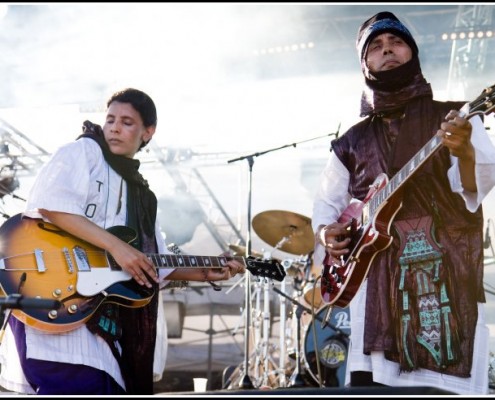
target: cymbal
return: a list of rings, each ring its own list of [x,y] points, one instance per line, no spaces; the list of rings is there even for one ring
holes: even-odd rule
[[[243,256],[247,255],[246,254],[246,247],[238,245],[233,244],[229,244],[228,246],[234,253],[234,255]],[[260,253],[253,251],[251,252],[251,256],[252,256],[256,258],[261,258],[263,255]]]
[[[270,210],[257,214],[252,221],[252,227],[259,237],[271,246],[276,247],[284,238],[288,239],[277,249],[293,254],[309,254],[314,248],[314,236],[311,224],[311,219],[303,215],[292,212],[280,210]]]

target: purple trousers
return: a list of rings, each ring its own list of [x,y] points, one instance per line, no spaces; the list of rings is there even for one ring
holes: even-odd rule
[[[15,318],[10,318],[9,323],[13,332],[22,368],[28,382],[38,395],[114,395],[126,393],[122,387],[108,374],[104,371],[91,367],[83,365],[48,361],[26,358],[25,325]]]

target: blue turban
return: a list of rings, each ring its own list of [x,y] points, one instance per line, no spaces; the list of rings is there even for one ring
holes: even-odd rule
[[[394,34],[402,38],[409,46],[415,55],[418,56],[418,48],[416,43],[410,32],[397,18],[392,12],[380,12],[369,19],[362,24],[359,29],[356,45],[360,59],[363,60],[366,54],[367,48],[371,40],[380,34],[387,32]]]

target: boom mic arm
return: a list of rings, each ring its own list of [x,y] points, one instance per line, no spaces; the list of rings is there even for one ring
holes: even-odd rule
[[[22,295],[15,293],[17,294],[11,294],[4,298],[0,298],[0,307],[4,308],[19,309],[57,309],[61,307],[61,302],[57,300],[47,299],[32,297],[27,298]]]

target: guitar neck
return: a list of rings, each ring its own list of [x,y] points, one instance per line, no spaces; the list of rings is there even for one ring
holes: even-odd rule
[[[372,199],[370,199],[370,206],[371,210],[376,210],[382,204],[398,191],[411,176],[441,147],[442,143],[441,138],[435,135],[417,152],[415,156],[404,165]]]
[[[220,268],[225,266],[229,260],[233,259],[243,263],[248,271],[255,276],[263,277],[276,280],[281,281],[285,278],[286,272],[280,263],[276,260],[258,260],[252,257],[232,256],[204,256],[168,254],[146,254],[157,269],[180,268]]]
[[[148,258],[152,261],[155,267],[159,269],[176,268],[194,268],[198,267],[205,268],[222,268],[229,260],[234,259],[244,263],[246,266],[245,258],[240,256],[207,256],[185,255],[163,254],[147,254]]]

